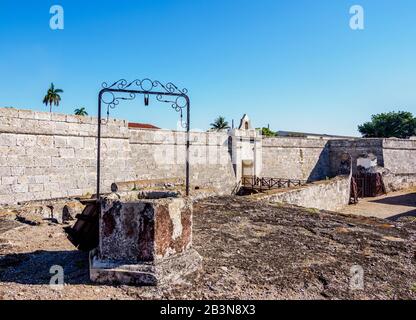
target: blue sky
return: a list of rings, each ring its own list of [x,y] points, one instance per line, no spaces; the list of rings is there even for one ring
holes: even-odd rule
[[[0,106],[46,110],[41,100],[51,81],[64,90],[59,111],[71,114],[76,107],[85,106],[91,115],[96,114],[96,96],[102,82],[149,77],[188,88],[192,102],[192,128],[206,129],[216,116],[222,115],[237,122],[243,113],[248,113],[256,126],[269,126],[276,130],[290,130],[349,135],[357,135],[357,125],[369,119],[371,114],[400,109],[416,113],[416,0],[250,0],[120,0],[98,1],[94,0],[18,1],[0,0]],[[112,112],[112,116],[159,125],[164,128],[175,128],[178,115],[166,105],[154,102],[146,108],[140,98],[134,102],[122,104]],[[362,5],[365,11],[365,31],[354,31],[349,28],[349,8],[356,3]],[[54,4],[61,4],[65,11],[65,30],[52,31],[49,27],[49,8]]]

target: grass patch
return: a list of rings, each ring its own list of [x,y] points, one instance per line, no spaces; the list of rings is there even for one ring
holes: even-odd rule
[[[319,214],[320,212],[321,211],[315,208],[306,208],[306,210],[305,208],[306,212],[313,214]]]
[[[270,206],[280,208],[286,206],[282,203],[278,202],[269,202],[269,204]]]

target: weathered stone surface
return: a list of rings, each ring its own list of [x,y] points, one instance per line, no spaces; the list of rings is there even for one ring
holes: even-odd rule
[[[185,274],[196,270],[201,260],[198,254],[191,250],[192,240],[192,203],[182,198],[167,198],[129,202],[123,202],[118,199],[107,198],[103,201],[101,210],[99,247],[97,251],[91,253],[90,257],[91,275],[91,280],[99,282],[105,282],[149,285],[167,281],[176,275]],[[121,198],[117,194],[111,198]]]
[[[149,200],[145,200],[133,202],[122,202],[118,200],[106,200],[102,206],[100,230],[100,255],[102,259],[130,261],[136,263],[140,261],[152,261],[183,252],[191,246],[192,240],[192,204],[181,198],[167,198],[169,199]]]
[[[191,249],[190,250],[172,257],[161,260],[156,263],[128,264],[128,265],[116,262],[108,261],[104,262],[97,257],[97,252],[93,250],[90,254],[90,280],[97,283],[136,285],[158,285],[171,284],[176,282],[182,278],[201,269],[202,258],[195,250]]]
[[[90,195],[95,193],[97,118],[81,117],[52,113],[0,108],[0,204],[14,204],[25,201]],[[395,174],[416,174],[416,142],[411,140],[389,139],[323,140],[299,138],[273,138],[261,140],[261,153],[258,149],[260,141],[250,133],[238,132],[240,136],[251,141],[237,146],[243,148],[236,153],[245,153],[250,152],[252,138],[256,141],[255,155],[255,173],[264,177],[287,178],[313,181],[336,175],[340,158],[347,151],[352,157],[353,171],[356,166],[356,159],[364,153],[372,153],[377,157],[378,165],[383,166]],[[127,121],[111,119],[103,125],[102,148],[102,173],[101,186],[103,192],[110,192],[111,184],[142,180],[169,179],[185,179],[186,132],[164,130],[129,130]],[[191,187],[211,188],[218,194],[229,194],[237,190],[243,158],[231,156],[233,143],[229,144],[229,134],[225,131],[219,132],[192,132],[190,144]],[[122,188],[135,187],[127,183],[118,191],[127,191]]]
[[[38,225],[44,222],[44,220],[48,220],[52,218],[52,211],[50,207],[44,206],[27,206],[25,207],[19,208],[17,211],[16,217],[18,221],[28,224],[33,225]]]
[[[297,138],[289,138],[278,137],[263,139],[262,146],[262,177],[271,177],[287,179],[294,179],[314,181],[324,179],[331,176],[329,153],[328,140]]]
[[[77,214],[81,213],[85,205],[76,200],[66,199],[61,199],[59,200],[31,201],[26,202],[22,204],[2,207],[0,207],[0,210],[7,210],[15,212],[16,219],[24,223],[32,225],[38,225],[46,221],[57,223],[59,224],[66,223],[74,219]]]
[[[352,160],[352,165],[353,173],[357,173],[357,159],[367,154],[373,154],[377,159],[377,164],[380,166],[384,166],[383,149],[382,145],[383,143],[382,139],[353,139],[351,140],[333,140],[329,141],[330,159],[330,169],[331,175],[336,175],[338,170],[339,164],[344,154],[347,153],[351,156]]]
[[[97,118],[35,112],[28,110],[10,110],[6,108],[0,108],[0,168],[3,185],[11,186],[0,191],[0,204],[11,204],[31,200],[46,200],[52,198],[83,196],[95,193]],[[185,153],[186,137],[185,133],[165,130],[129,130],[127,121],[111,119],[103,125],[102,140],[102,192],[109,192],[112,183],[117,182],[159,179],[163,180],[179,179],[184,181],[185,171]],[[216,188],[221,193],[232,190],[235,181],[227,144],[227,133],[215,133],[197,132],[192,134],[192,143],[195,152],[191,152],[191,183],[195,185]],[[205,155],[214,155],[215,161],[211,163]],[[38,179],[41,175],[44,179]]]
[[[399,174],[387,173],[383,175],[383,181],[387,192],[397,191],[414,187],[416,186],[416,174]]]
[[[350,200],[350,176],[339,176],[335,178],[327,181],[315,182],[304,186],[291,189],[274,190],[267,194],[262,194],[253,196],[251,197],[260,200],[267,201],[271,203],[283,203],[295,205],[308,208],[313,208],[321,210],[330,210],[334,211],[342,208],[348,205]]]

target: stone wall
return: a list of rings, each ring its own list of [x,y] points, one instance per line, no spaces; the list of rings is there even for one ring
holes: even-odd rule
[[[357,159],[364,154],[373,153],[377,158],[377,164],[380,166],[384,166],[383,152],[383,148],[382,139],[352,139],[350,140],[333,140],[329,141],[329,146],[330,168],[331,176],[337,175],[339,167],[343,154],[347,153],[351,155],[352,167],[353,173],[355,173],[357,169]]]
[[[383,157],[384,167],[390,171],[397,174],[416,174],[416,140],[391,139],[382,139],[383,149]]]
[[[321,180],[330,176],[329,163],[329,155],[328,140],[322,139],[290,138],[271,138],[263,139],[262,148],[262,176],[267,177],[294,179],[313,181]]]
[[[353,172],[356,172],[357,166],[357,159],[362,155],[371,153],[374,154],[377,159],[377,165],[386,169],[395,174],[401,175],[404,174],[416,174],[416,141],[412,140],[396,139],[356,139],[352,140],[333,140],[329,141],[331,176],[336,175],[340,160],[343,153],[350,153],[352,160]]]
[[[96,151],[97,119],[93,117],[86,117],[8,108],[0,109],[0,204],[12,204],[26,201],[91,195],[95,192],[96,174]],[[393,139],[369,139],[335,140],[296,138],[267,138],[249,137],[236,144],[237,139],[230,139],[233,133],[221,132],[192,132],[190,136],[191,151],[190,155],[192,187],[208,188],[218,194],[231,193],[236,187],[241,170],[242,163],[247,157],[253,160],[256,174],[267,177],[294,179],[313,181],[322,180],[337,174],[342,155],[346,152],[351,153],[354,172],[356,168],[356,159],[364,153],[372,153],[377,157],[378,165],[383,166],[396,175],[409,175],[416,174],[416,141]],[[184,179],[185,171],[186,136],[184,132],[165,130],[129,129],[127,121],[110,119],[102,124],[102,167],[101,186],[103,192],[108,192],[112,183],[149,179]],[[233,137],[241,138],[242,134]],[[236,155],[233,160],[232,153]]]
[[[129,142],[131,159],[130,166],[134,173],[134,179],[146,179],[184,177],[185,171],[186,147],[186,133],[182,132],[165,130],[131,130]],[[226,132],[191,132],[190,137],[190,147],[191,183],[193,187],[211,187],[221,193],[230,193],[236,183],[228,147],[228,136]]]
[[[0,112],[0,204],[11,204],[24,201],[87,195],[95,193],[96,175],[96,151],[97,119],[92,117],[79,117],[70,115],[3,108]],[[108,192],[112,182],[159,178],[185,178],[185,133],[160,130],[143,130],[129,129],[127,121],[111,119],[102,126],[102,169],[101,184],[103,192]],[[194,186],[218,188],[218,192],[230,191],[235,181],[228,148],[228,137],[226,133],[191,133],[191,181]]]
[[[399,175],[408,174],[416,174],[416,141],[412,140],[394,139],[341,139],[333,140],[317,139],[295,138],[268,138],[263,140],[262,147],[262,176],[313,181],[321,180],[327,177],[333,177],[337,175],[343,154],[347,153],[351,155],[353,172],[355,173],[357,169],[357,160],[360,156],[371,153],[377,158],[377,165],[385,168],[394,173]]]
[[[348,205],[350,198],[350,186],[351,176],[339,176],[330,180],[316,182],[300,187],[287,190],[279,190],[272,194],[260,196],[260,199],[273,203],[283,203],[322,210],[336,211]]]
[[[397,191],[414,187],[416,187],[416,174],[397,174],[389,173],[384,175],[383,176],[383,181],[387,192]]]

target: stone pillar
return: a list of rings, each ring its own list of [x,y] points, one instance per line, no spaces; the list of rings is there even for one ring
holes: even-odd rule
[[[201,263],[201,258],[197,252],[192,249],[192,204],[190,200],[179,198],[167,198],[163,199],[143,200],[131,202],[123,202],[119,200],[106,199],[102,201],[99,230],[99,247],[90,253],[90,277],[92,281],[100,283],[112,283],[142,285],[154,285],[175,280],[198,269]]]

